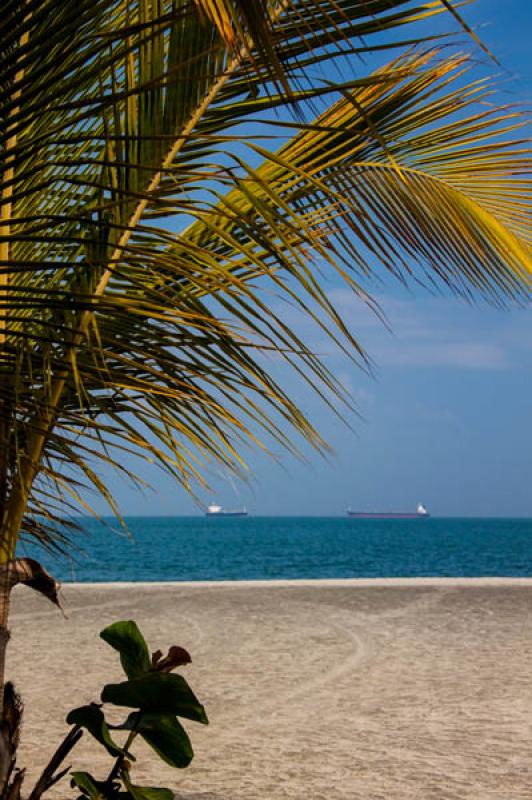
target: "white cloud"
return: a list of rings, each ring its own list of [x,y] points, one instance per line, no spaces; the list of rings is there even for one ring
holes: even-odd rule
[[[411,366],[420,368],[433,367],[448,367],[485,370],[500,369],[509,366],[509,360],[503,348],[494,344],[487,344],[469,341],[447,342],[429,341],[425,343],[410,342],[400,343],[389,349],[381,348],[380,353],[376,355],[377,362],[384,366]]]
[[[395,367],[413,368],[451,368],[473,370],[501,370],[524,362],[529,363],[532,338],[532,309],[516,309],[506,312],[485,305],[469,305],[464,301],[451,297],[436,297],[424,292],[415,297],[405,292],[405,297],[377,294],[374,299],[384,317],[384,321],[351,291],[346,288],[335,288],[328,293],[328,297],[378,371]],[[287,315],[286,306],[282,314],[314,352],[326,357],[328,364],[336,374],[351,372],[341,351],[308,317],[298,310],[291,309]]]
[[[351,328],[355,335],[378,368],[402,367],[433,368],[441,367],[474,370],[500,370],[512,366],[517,355],[525,355],[532,337],[532,309],[515,310],[509,313],[484,306],[472,306],[455,298],[426,296],[400,298],[382,295],[374,298],[386,317],[386,325],[369,309],[344,288],[332,291],[329,296]]]

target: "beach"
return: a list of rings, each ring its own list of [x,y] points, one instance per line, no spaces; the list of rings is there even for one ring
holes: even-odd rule
[[[425,579],[128,584],[71,584],[63,587],[66,618],[30,590],[19,587],[14,592],[7,674],[14,679],[27,705],[19,760],[36,778],[64,732],[67,710],[98,698],[103,683],[122,680],[118,656],[98,638],[99,631],[114,620],[135,618],[153,650],[178,643],[190,651],[193,663],[182,670],[210,716],[209,727],[185,722],[197,755],[189,769],[180,772],[162,764],[147,747],[138,747],[138,764],[133,771],[135,782],[169,786],[180,800],[337,800],[422,800],[519,800],[532,795],[532,579]],[[87,736],[71,761],[76,769],[89,769],[102,778],[111,762]],[[58,788],[53,797],[69,796]]]

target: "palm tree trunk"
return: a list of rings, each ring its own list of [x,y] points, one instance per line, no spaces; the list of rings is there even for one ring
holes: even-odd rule
[[[12,684],[5,681],[5,671],[6,651],[9,638],[8,619],[11,590],[18,583],[23,583],[42,594],[60,608],[58,593],[59,585],[36,560],[28,558],[17,558],[0,564],[0,800],[17,800],[23,773],[15,768],[16,754],[19,739],[22,708],[20,700]]]
[[[4,568],[0,580],[0,792],[3,792],[11,761],[4,717],[5,667],[7,646],[9,639],[8,621],[10,597],[12,586],[10,570],[5,562],[14,555],[5,551],[6,538],[1,536],[2,552],[0,552],[0,562]],[[0,245],[0,260],[8,262],[10,257],[10,244],[9,237],[13,212],[12,198],[13,194],[13,180],[15,175],[13,150],[17,143],[17,136],[11,123],[20,111],[19,101],[21,96],[21,86],[24,75],[24,68],[20,67],[16,72],[14,79],[14,90],[10,99],[14,103],[8,115],[6,148],[7,154],[3,165],[0,216],[0,230],[5,235]],[[1,464],[0,469],[0,498],[2,523],[6,518],[6,498],[7,484],[6,480],[7,444],[9,425],[6,409],[3,408],[0,429]],[[7,320],[5,310],[0,320],[0,347],[4,347],[6,336]],[[0,279],[0,296],[4,295],[9,284],[9,273],[4,271]],[[26,26],[19,40],[19,48],[24,50],[29,40],[29,30]],[[24,20],[25,24],[30,19],[29,14]]]
[[[2,585],[0,588],[0,716],[3,705],[3,688],[5,681],[5,659],[8,641],[10,636],[8,628],[8,621],[10,597],[10,588],[5,585],[5,581],[2,581]]]
[[[0,557],[3,568],[0,580],[0,797],[4,797],[7,781],[13,765],[14,752],[18,738],[18,729],[14,739],[5,718],[5,669],[7,645],[10,637],[8,623],[10,597],[12,586],[10,570],[5,562],[10,556],[5,550],[5,537],[1,536],[2,550]],[[17,137],[8,122],[6,144],[7,156],[3,167],[0,218],[0,230],[5,235],[0,245],[0,259],[9,262],[10,252],[9,235],[12,231],[10,226],[13,210],[12,204],[14,169],[14,158],[11,152],[17,144]],[[9,425],[5,407],[3,410],[0,426],[0,447],[2,451],[0,471],[0,497],[2,522],[6,517],[6,482],[7,444]],[[18,69],[14,79],[14,89],[11,100],[16,103],[21,97],[20,87],[24,74],[24,69]],[[0,348],[5,344],[7,321],[5,311],[0,320]],[[0,278],[0,296],[4,295],[9,283],[9,273],[4,272]],[[30,39],[27,27],[22,34],[19,44],[20,48],[24,48]],[[19,106],[14,104],[7,119],[15,119],[19,111]]]
[[[5,570],[0,583],[0,798],[4,792],[14,756],[13,740],[4,716],[5,668],[7,647],[10,636],[8,622],[11,588],[8,571]]]

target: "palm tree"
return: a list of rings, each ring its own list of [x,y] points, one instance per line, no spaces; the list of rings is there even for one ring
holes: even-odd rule
[[[326,444],[270,372],[263,354],[275,353],[326,399],[343,392],[321,361],[275,310],[278,295],[306,313],[360,364],[366,357],[328,297],[320,276],[335,272],[363,302],[372,303],[364,289],[378,265],[401,278],[439,280],[463,295],[522,300],[528,296],[531,279],[529,149],[516,131],[523,123],[519,109],[495,105],[493,84],[468,73],[471,60],[425,32],[427,19],[440,15],[470,31],[447,0],[59,0],[4,0],[0,25],[0,142],[2,162],[0,193],[0,561],[4,583],[0,601],[0,689],[3,685],[10,587],[21,580],[55,599],[55,582],[32,560],[15,558],[20,537],[29,536],[54,549],[65,546],[69,509],[84,501],[83,484],[89,483],[118,511],[97,470],[100,460],[129,475],[121,455],[131,451],[159,464],[191,492],[211,462],[239,470],[244,443],[273,440],[290,448],[293,429],[319,449]],[[382,52],[384,65],[372,72],[363,69],[365,55]],[[0,761],[7,764],[9,745],[0,736]]]

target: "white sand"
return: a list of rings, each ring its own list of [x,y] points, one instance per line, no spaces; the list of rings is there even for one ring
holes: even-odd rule
[[[187,724],[197,755],[190,770],[173,771],[145,750],[134,773],[137,781],[171,786],[183,800],[271,800],[280,798],[322,800],[429,800],[436,799],[519,800],[532,797],[532,579],[483,579],[446,579],[156,584],[69,585],[64,590],[68,621],[28,589],[16,589],[8,669],[25,697],[27,709],[21,757],[35,776],[54,748],[64,728],[63,719],[71,706],[97,699],[103,682],[121,679],[117,655],[99,640],[98,631],[116,619],[136,618],[154,649],[176,643],[189,648],[194,663],[185,669],[187,677],[210,715],[210,727]],[[76,768],[92,768],[103,775],[108,761],[88,740],[80,746]]]

